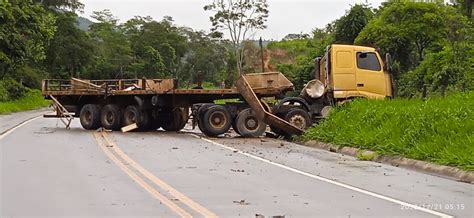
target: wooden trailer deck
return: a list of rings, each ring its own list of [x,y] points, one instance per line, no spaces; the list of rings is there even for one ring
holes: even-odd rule
[[[94,96],[98,95],[113,96],[148,95],[209,95],[218,98],[232,98],[241,97],[237,88],[227,89],[179,89],[176,80],[172,79],[140,79],[106,80],[81,80],[73,78],[70,80],[44,80],[42,86],[42,92],[44,96]],[[293,84],[285,77],[280,73],[249,74],[244,76],[250,84],[253,90],[258,96],[265,97],[270,97],[279,95],[288,91],[293,91]]]

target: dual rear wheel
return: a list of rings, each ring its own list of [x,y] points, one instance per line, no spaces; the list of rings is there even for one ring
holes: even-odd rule
[[[266,124],[259,120],[256,116],[252,109],[248,108],[241,111],[237,115],[234,119],[228,110],[224,106],[218,105],[214,105],[210,106],[204,106],[200,109],[198,113],[199,117],[198,121],[198,125],[201,131],[207,136],[216,137],[223,134],[227,133],[231,127],[235,130],[235,132],[244,137],[258,137],[264,134],[266,128]]]
[[[178,131],[184,128],[187,122],[189,109],[185,108],[178,108],[169,113],[164,114],[157,117],[152,116],[150,112],[142,110],[137,105],[132,105],[128,106],[124,109],[117,105],[113,104],[109,104],[103,107],[95,104],[88,104],[83,106],[80,112],[80,122],[84,129],[90,130],[94,130],[102,127],[111,130],[120,130],[121,127],[130,125],[136,123],[140,131],[155,130],[161,127],[167,131]]]

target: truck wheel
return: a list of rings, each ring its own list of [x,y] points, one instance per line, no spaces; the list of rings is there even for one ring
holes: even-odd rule
[[[304,110],[299,108],[295,108],[288,111],[285,116],[285,120],[295,126],[303,130],[307,129],[308,128],[312,125],[312,122],[310,117],[307,111]]]
[[[266,124],[261,121],[257,118],[255,112],[251,109],[249,108],[244,110],[239,113],[236,119],[236,124],[237,131],[240,135],[244,137],[253,138],[262,136],[266,129]]]
[[[232,123],[232,119],[230,114],[226,108],[222,106],[218,105],[213,105],[215,106],[210,107],[201,115],[199,120],[198,125],[200,129],[205,135],[213,137],[226,133],[230,128]]]
[[[100,115],[100,107],[97,105],[92,104],[88,104],[83,106],[80,112],[80,122],[83,128],[87,130],[93,130],[97,129],[101,126]]]
[[[121,123],[122,117],[121,111],[119,106],[112,104],[107,104],[102,110],[101,117],[101,121],[102,125],[105,129],[114,130],[119,130],[121,127],[122,121]]]
[[[236,122],[237,124],[236,120],[238,119],[234,118],[232,124],[232,128],[237,134],[241,135],[239,131],[238,130],[237,126]]]
[[[187,108],[177,108],[177,109],[167,116],[162,117],[162,128],[166,131],[172,131],[176,132],[181,130],[186,126],[188,118],[189,109]]]
[[[156,131],[157,129],[161,128],[162,124],[161,125],[161,121],[159,117],[155,117],[157,118],[151,118],[150,130],[152,131]]]
[[[138,106],[132,105],[126,108],[124,112],[123,123],[124,126],[127,126],[136,123],[140,130],[145,130],[149,129],[151,120],[150,121],[150,116],[146,111],[140,110]]]

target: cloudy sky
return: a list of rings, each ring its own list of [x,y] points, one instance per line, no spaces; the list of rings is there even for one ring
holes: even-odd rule
[[[350,6],[359,3],[369,3],[372,7],[377,7],[381,4],[382,0],[282,0],[268,0],[270,7],[270,13],[267,30],[261,30],[255,33],[255,38],[262,37],[265,39],[281,39],[289,33],[310,33],[312,29],[316,27],[320,28],[343,15]],[[197,30],[202,30],[209,31],[211,26],[209,20],[212,13],[204,11],[203,8],[210,0],[82,0],[81,2],[85,4],[84,14],[82,16],[89,18],[93,11],[99,11],[105,9],[110,9],[115,16],[123,22],[137,15],[144,16],[150,16],[157,20],[161,20],[166,15],[174,18],[176,24],[182,26],[187,26]]]

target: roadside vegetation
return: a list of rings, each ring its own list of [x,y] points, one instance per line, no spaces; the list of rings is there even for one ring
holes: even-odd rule
[[[6,114],[23,111],[30,110],[38,109],[40,108],[47,107],[50,103],[49,101],[45,100],[40,91],[38,90],[31,89],[26,91],[26,93],[22,97],[15,100],[4,101],[0,101],[0,114]]]
[[[474,92],[460,94],[455,94],[444,97],[432,97],[425,100],[417,99],[397,99],[386,101],[357,100],[333,111],[328,119],[310,129],[303,137],[303,140],[316,140],[342,146],[348,146],[375,151],[380,154],[395,155],[457,167],[474,172]]]

